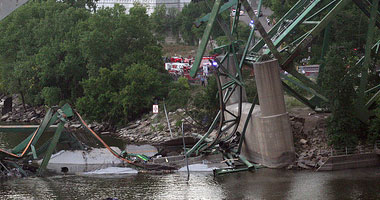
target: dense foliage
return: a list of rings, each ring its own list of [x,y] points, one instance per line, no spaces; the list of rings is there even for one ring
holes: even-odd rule
[[[356,90],[360,80],[361,66],[354,66],[358,60],[364,53],[365,44],[368,25],[368,19],[360,9],[353,3],[346,6],[335,18],[330,24],[331,28],[329,34],[329,51],[325,57],[321,56],[322,47],[323,33],[313,41],[310,47],[312,52],[303,51],[299,57],[294,61],[300,63],[301,59],[311,56],[310,64],[324,64],[325,68],[319,75],[319,80],[327,98],[330,100],[327,106],[332,113],[328,123],[328,131],[331,144],[338,146],[354,145],[361,141],[372,141],[379,138],[379,117],[378,113],[379,109],[375,105],[372,109],[376,115],[371,117],[367,125],[358,119],[357,114],[362,109],[358,107],[359,98]],[[272,18],[279,20],[298,0],[281,1],[271,0],[263,4],[269,7],[274,11]],[[379,77],[374,73],[370,73],[368,89],[380,83]],[[300,25],[295,33],[300,33],[306,29],[308,25]],[[286,42],[299,37],[297,34],[291,34]],[[380,39],[377,28],[374,40]],[[376,63],[372,61],[371,65],[375,67]],[[326,10],[321,14],[327,14]]]
[[[171,89],[169,93],[167,102],[169,111],[173,111],[179,108],[184,108],[189,116],[190,115],[202,128],[207,128],[211,123],[218,111],[219,106],[216,81],[214,77],[209,77],[207,81],[207,85],[204,87],[197,85],[189,85],[187,79],[183,77],[180,77],[177,82],[172,83]]]
[[[136,4],[127,15],[124,7],[117,5],[113,8],[98,9],[94,14],[88,10],[77,5],[78,1],[70,1],[58,2],[49,0],[30,2],[22,7],[0,22],[0,57],[1,85],[4,93],[19,93],[25,102],[31,105],[56,105],[62,102],[71,102],[90,119],[107,122],[111,124],[122,123],[135,118],[151,108],[154,99],[166,96],[169,88],[163,84],[170,80],[164,73],[161,49],[157,39],[153,34],[150,18],[146,13],[146,8]]]
[[[161,35],[170,33],[179,40],[179,36],[186,43],[190,45],[196,45],[201,38],[203,34],[205,28],[206,22],[199,27],[195,27],[194,23],[197,19],[211,12],[213,1],[209,0],[204,1],[193,1],[185,6],[180,13],[175,9],[168,9],[163,5],[156,7],[154,11],[151,16],[151,19],[154,24],[153,28],[157,34]],[[211,38],[217,40],[218,45],[226,44],[228,41],[223,31],[220,27],[219,23],[216,23],[213,30],[211,34]],[[247,40],[249,35],[250,30],[249,26],[244,23],[239,23],[237,29],[238,34],[235,39]],[[219,21],[227,26],[230,26],[230,21],[231,19],[229,9],[222,13]]]
[[[0,22],[0,67],[2,78],[1,80],[5,90],[10,93],[19,93],[25,97],[25,101],[33,105],[40,104],[45,102],[52,105],[59,103],[57,100],[64,100],[73,101],[83,93],[79,83],[82,79],[87,77],[86,62],[81,52],[81,36],[85,23],[90,17],[90,13],[83,9],[75,8],[63,3],[58,3],[51,1],[38,3],[31,2],[20,8],[5,19]]]
[[[355,109],[356,93],[354,89],[354,85],[357,78],[358,72],[354,67],[349,67],[355,64],[355,57],[346,50],[340,48],[332,47],[329,52],[326,58],[326,66],[323,73],[326,74],[323,78],[322,83],[326,97],[330,100],[328,106],[332,113],[328,121],[328,131],[331,144],[348,146],[357,144],[359,137],[364,130],[364,126],[355,116]]]

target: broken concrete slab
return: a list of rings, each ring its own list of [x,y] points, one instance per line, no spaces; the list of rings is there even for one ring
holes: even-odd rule
[[[126,167],[110,167],[102,169],[101,169],[89,172],[86,172],[82,174],[84,175],[103,175],[120,174],[136,174],[139,172],[135,169]]]
[[[207,164],[191,164],[193,165],[189,165],[189,171],[192,172],[211,172],[215,169],[219,169],[221,167],[211,166]],[[182,172],[187,172],[187,167],[185,166],[181,168],[177,171]]]
[[[157,154],[158,152],[157,148],[151,145],[127,145],[126,148],[126,152],[129,154],[141,154],[145,155],[149,157],[151,157]]]
[[[109,167],[123,166],[123,161],[115,157],[108,149],[104,148],[96,148],[88,151],[82,150],[72,150],[74,151],[63,150],[53,155],[52,156],[47,166],[47,170],[56,173],[72,174],[82,172],[87,172],[102,169]],[[120,149],[116,147],[111,147],[111,149],[120,154]],[[37,162],[39,165],[42,163],[42,159]]]

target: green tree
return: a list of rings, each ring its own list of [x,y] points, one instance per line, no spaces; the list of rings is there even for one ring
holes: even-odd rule
[[[162,53],[161,48],[156,37],[152,33],[149,17],[146,13],[146,8],[137,4],[132,8],[130,9],[129,14],[125,14],[125,7],[118,5],[112,8],[99,9],[88,21],[88,30],[81,34],[81,46],[84,57],[88,60],[87,67],[90,76],[96,76],[101,67],[111,68],[109,67],[116,64],[122,64],[123,67],[129,66],[136,63],[145,64],[160,71],[164,70],[162,67],[163,62],[161,58]]]
[[[67,4],[53,1],[42,2],[31,2],[20,8],[13,13],[8,17],[0,22],[0,61],[0,69],[3,75],[3,84],[9,93],[20,93],[23,100],[33,105],[42,103],[48,96],[41,95],[41,90],[46,87],[51,88],[60,88],[61,94],[61,98],[73,101],[76,97],[80,96],[82,92],[79,83],[86,75],[85,62],[79,51],[79,24],[88,19],[90,14],[87,10],[71,7]],[[50,98],[49,102],[53,102]]]
[[[162,98],[167,95],[168,89],[165,85],[169,79],[167,75],[163,74],[164,70],[163,65],[161,49],[157,39],[153,34],[150,18],[146,13],[146,8],[136,3],[133,8],[130,9],[129,14],[125,14],[125,8],[116,4],[114,8],[109,8],[101,9],[88,20],[87,29],[81,35],[81,46],[84,57],[88,60],[87,67],[89,75],[89,79],[82,82],[84,92],[84,96],[78,99],[76,106],[90,119],[103,121],[112,125],[125,123],[138,117],[150,110],[154,99]]]
[[[162,37],[166,35],[167,31],[169,28],[168,19],[166,13],[166,7],[164,4],[156,7],[155,7],[154,11],[151,15],[150,17],[153,29],[155,33],[161,35]]]
[[[178,9],[174,8],[170,8],[168,9],[167,20],[168,28],[169,28],[173,36],[178,38],[179,34],[180,24],[181,24],[180,17],[179,18],[180,13],[179,13]]]
[[[106,122],[112,125],[119,124],[123,124],[135,119],[151,109],[154,99],[159,99],[166,95],[167,91],[162,86],[165,82],[165,78],[163,78],[157,70],[145,65],[134,64],[124,70],[126,71],[120,70],[121,66],[113,66],[112,69],[102,68],[101,67],[99,76],[90,78],[82,83],[85,95],[83,97],[79,98],[76,105],[80,111],[86,115],[88,119]]]
[[[354,88],[359,73],[358,68],[353,67],[356,61],[350,51],[342,48],[332,47],[326,57],[326,64],[322,84],[325,92],[325,96],[330,100],[328,106],[332,113],[328,121],[328,131],[330,142],[336,146],[346,146],[358,144],[359,139],[363,139],[363,134],[365,128],[361,122],[354,115],[357,98]]]

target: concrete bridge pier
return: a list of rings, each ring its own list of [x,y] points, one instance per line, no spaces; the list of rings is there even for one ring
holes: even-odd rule
[[[278,168],[286,166],[292,163],[295,157],[294,143],[288,115],[285,108],[284,94],[280,78],[279,65],[277,60],[272,60],[259,63],[254,66],[256,82],[260,106],[256,106],[247,130],[242,149],[242,155],[252,162],[258,163],[271,168]],[[249,105],[245,105],[242,114],[242,121],[245,121],[248,114]]]

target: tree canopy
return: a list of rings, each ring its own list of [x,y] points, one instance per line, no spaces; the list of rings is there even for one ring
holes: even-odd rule
[[[163,66],[161,47],[152,31],[152,25],[145,7],[137,4],[126,15],[124,6],[116,5],[112,8],[99,9],[94,13],[80,6],[73,6],[66,1],[62,2],[50,1],[37,1],[28,3],[0,22],[0,60],[1,82],[4,92],[13,94],[18,92],[29,105],[39,105],[43,104],[56,105],[62,102],[70,102],[90,118],[115,124],[138,116],[151,107],[154,98],[167,94],[167,86],[159,87],[168,79],[161,73],[164,71]],[[132,100],[135,95],[142,95],[138,102]]]

